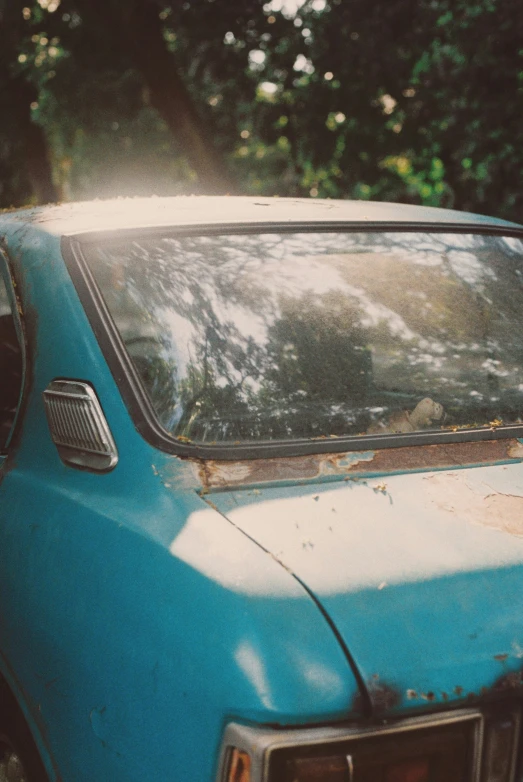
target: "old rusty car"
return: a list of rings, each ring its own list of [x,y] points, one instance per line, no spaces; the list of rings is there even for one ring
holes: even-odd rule
[[[0,778],[9,782],[430,782],[513,782],[522,778],[520,759],[523,668],[523,227],[487,217],[417,206],[312,200],[178,197],[49,206],[0,214]]]

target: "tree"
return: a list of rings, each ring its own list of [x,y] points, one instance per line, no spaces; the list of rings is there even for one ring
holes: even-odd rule
[[[12,2],[0,8],[0,114],[3,118],[0,130],[0,201],[7,206],[33,198],[38,202],[54,201],[58,197],[53,183],[47,143],[43,129],[32,121],[31,105],[37,100],[38,93],[36,88],[26,77],[18,61],[18,56],[22,33],[23,21],[22,10],[18,3]]]
[[[488,212],[520,220],[522,199],[517,178],[522,161],[522,133],[518,120],[523,89],[523,20],[514,0],[350,0],[187,0],[182,3],[171,0],[32,0],[18,20],[23,28],[1,77],[3,85],[20,73],[38,92],[30,117],[43,129],[52,151],[54,177],[65,197],[89,197],[95,194],[196,191],[368,198],[416,202]]]

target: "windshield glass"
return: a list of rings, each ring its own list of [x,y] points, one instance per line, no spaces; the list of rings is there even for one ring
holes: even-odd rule
[[[163,428],[173,436],[208,443],[229,443],[483,427],[521,423],[523,411],[523,241],[508,237],[454,233],[368,232],[353,233],[341,231],[152,237],[85,245],[84,254]]]

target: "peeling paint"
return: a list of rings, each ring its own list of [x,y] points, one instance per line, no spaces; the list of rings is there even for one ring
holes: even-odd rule
[[[485,465],[523,460],[523,444],[515,439],[500,439],[441,444],[409,446],[371,451],[358,451],[300,456],[245,460],[236,462],[212,460],[193,462],[198,468],[201,481],[205,489],[284,482],[309,481],[339,477],[343,478],[411,471]],[[386,492],[386,485],[380,482],[374,490]]]
[[[362,682],[360,686],[364,687],[364,691],[356,694],[352,704],[352,710],[356,712],[367,712],[370,704],[371,713],[368,716],[378,717],[385,714],[399,705],[401,701],[401,694],[398,689],[381,680],[379,674],[373,674],[370,678]]]
[[[220,480],[227,484],[231,483],[235,484],[239,483],[243,483],[245,479],[249,477],[251,471],[248,463],[234,462],[231,463],[225,462],[220,465]],[[205,465],[206,471],[210,468],[208,461]]]
[[[370,681],[366,682],[368,692],[372,705],[374,717],[383,714],[398,706],[401,701],[401,696],[397,689],[380,680],[378,676],[374,676]]]
[[[427,494],[436,507],[440,510],[462,520],[496,529],[515,536],[523,536],[523,495],[505,493],[493,489],[487,484],[471,485],[466,474],[457,472],[436,474],[429,476],[426,483]]]
[[[201,489],[201,475],[197,464],[193,462],[172,457],[157,464],[151,464],[153,474],[158,477],[166,488],[180,491],[194,489]]]
[[[523,443],[517,440],[512,444],[511,444],[507,450],[508,456],[511,458],[519,459],[523,458]]]
[[[339,458],[336,459],[336,465],[339,469],[348,470],[353,468],[363,462],[371,462],[375,456],[375,451],[363,451],[361,452],[351,452],[342,454]],[[331,463],[330,459],[325,465],[325,474],[329,474]]]
[[[507,674],[499,679],[497,681],[493,688],[495,690],[503,690],[518,689],[523,686],[523,677],[522,672],[516,671]]]

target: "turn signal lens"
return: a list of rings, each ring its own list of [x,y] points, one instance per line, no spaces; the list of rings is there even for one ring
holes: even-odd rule
[[[236,748],[233,748],[230,754],[228,773],[226,777],[226,782],[251,782],[251,760],[249,754]]]

